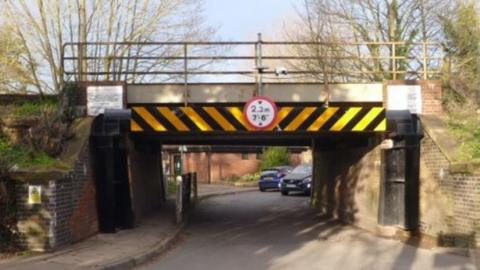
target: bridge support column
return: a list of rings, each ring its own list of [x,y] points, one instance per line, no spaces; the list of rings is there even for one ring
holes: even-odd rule
[[[318,140],[313,140],[312,143],[313,164],[312,185],[311,202],[311,206],[320,210],[323,211],[324,202],[327,200],[328,193],[329,179],[329,170],[330,162],[328,153],[323,150],[320,143]]]
[[[124,132],[121,132],[120,124],[117,119],[113,120],[103,115],[99,115],[94,121],[90,140],[91,140],[92,151],[94,158],[93,162],[97,194],[100,232],[112,233],[119,229],[127,229],[133,227],[134,214],[131,207],[130,189],[127,162],[127,151],[125,143],[127,139]]]
[[[132,206],[135,213],[135,223],[138,223],[141,219],[150,215],[161,207],[165,200],[165,190],[163,178],[162,157],[161,145],[156,142],[142,142],[130,141],[128,147],[128,158],[129,176],[131,188],[132,202]]]
[[[390,126],[394,127],[396,131],[391,138],[394,143],[392,148],[383,151],[382,164],[383,168],[382,173],[379,212],[378,218],[380,224],[399,226],[412,231],[417,230],[419,225],[419,177],[420,155],[420,142],[423,136],[423,131],[421,125],[417,116],[411,115],[409,111],[391,111],[389,116]]]

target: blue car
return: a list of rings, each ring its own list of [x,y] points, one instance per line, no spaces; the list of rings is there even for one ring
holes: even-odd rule
[[[292,167],[288,166],[277,166],[279,167],[274,167],[266,169],[261,171],[260,176],[259,185],[259,189],[262,193],[268,189],[273,189],[278,190],[280,185],[280,183],[284,176],[288,174],[292,169]]]

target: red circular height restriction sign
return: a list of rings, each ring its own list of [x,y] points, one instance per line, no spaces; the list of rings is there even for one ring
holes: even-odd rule
[[[262,130],[267,129],[274,125],[277,117],[277,108],[274,101],[271,98],[263,96],[256,96],[249,100],[246,104],[244,108],[244,116],[250,126],[258,130]]]

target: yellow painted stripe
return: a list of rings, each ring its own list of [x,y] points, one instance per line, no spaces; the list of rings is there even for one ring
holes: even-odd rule
[[[189,131],[189,128],[172,112],[169,108],[165,107],[158,107],[157,109],[168,121],[174,125],[177,130],[182,131]]]
[[[372,108],[361,120],[352,130],[353,131],[364,131],[368,126],[383,110],[383,108],[379,107],[375,107],[377,108]]]
[[[252,127],[247,123],[245,118],[244,117],[243,113],[239,108],[235,107],[228,107],[228,109],[233,116],[248,130],[251,131],[252,129]]]
[[[387,129],[387,123],[386,119],[383,119],[381,123],[373,130],[376,131],[386,131]]]
[[[134,111],[144,120],[156,131],[166,131],[166,128],[160,123],[157,120],[146,108],[142,107],[133,107]]]
[[[351,107],[353,108],[349,108],[346,112],[330,129],[330,131],[341,131],[355,116],[361,109],[360,107]]]
[[[316,107],[305,107],[300,113],[284,130],[287,131],[295,131],[316,109]]]
[[[308,127],[307,131],[318,131],[338,110],[340,108],[336,107],[329,107],[309,126],[311,127]]]
[[[202,107],[225,131],[236,131],[235,127],[222,115],[213,107]]]
[[[293,109],[293,107],[282,107],[279,111],[277,115],[277,119],[275,120],[275,124],[270,128],[268,129],[271,130],[272,130],[276,128],[280,122],[288,116]]]
[[[192,121],[201,131],[212,131],[212,128],[197,114],[193,108],[189,107],[182,107],[181,109]]]
[[[135,120],[131,119],[130,124],[131,122],[131,131],[136,132],[140,132],[144,130],[137,124]]]

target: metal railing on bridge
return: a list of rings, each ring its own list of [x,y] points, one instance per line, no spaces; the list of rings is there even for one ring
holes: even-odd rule
[[[130,83],[152,83],[173,82],[186,84],[196,82],[248,82],[261,80],[276,82],[327,82],[331,83],[362,82],[403,79],[436,79],[442,73],[444,54],[440,43],[432,42],[348,42],[336,43],[277,41],[264,41],[259,34],[259,40],[250,42],[130,42],[102,42],[68,43],[63,45],[62,66],[66,80],[85,81],[126,81]]]

